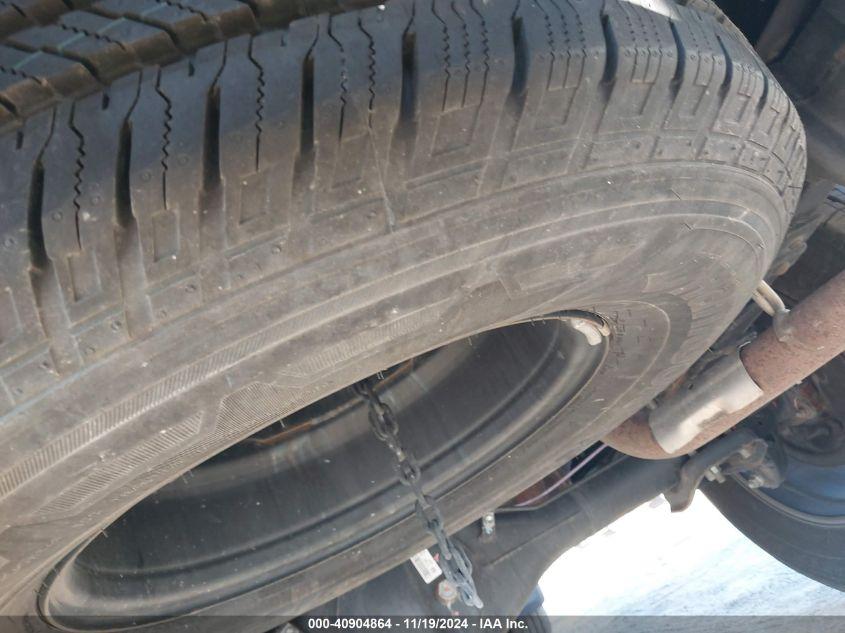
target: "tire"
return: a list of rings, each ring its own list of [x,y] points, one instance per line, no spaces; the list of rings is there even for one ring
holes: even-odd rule
[[[729,479],[722,484],[707,482],[701,487],[708,498],[731,523],[764,551],[799,573],[841,591],[845,591],[845,471],[845,451],[834,430],[821,445],[791,441],[769,431],[766,437],[778,442],[779,449],[784,456],[783,470],[784,482],[776,489],[752,489],[735,479]],[[815,372],[811,378],[820,399],[826,403],[824,416],[816,420],[804,421],[803,428],[841,428],[841,420],[845,419],[845,400],[842,396],[841,387],[845,373],[845,355],[840,355]],[[755,414],[746,424],[761,433],[785,423],[796,423],[785,416],[788,409],[776,401]],[[824,277],[824,266],[813,267],[818,277]],[[820,251],[835,258],[835,251]],[[810,289],[799,288],[809,295]]]
[[[759,547],[784,564],[807,577],[841,591],[845,591],[845,573],[841,570],[845,560],[845,523],[841,517],[828,517],[799,512],[776,503],[766,495],[752,491],[734,480],[728,480],[722,485],[708,484],[702,487],[708,498],[729,521]]]
[[[565,309],[602,314],[612,330],[603,367],[555,419],[442,499],[450,530],[465,525],[576,454],[633,413],[691,364],[737,314],[772,261],[793,212],[804,173],[805,138],[795,109],[745,41],[709,14],[678,5],[661,14],[625,1],[390,2],[382,6],[286,21],[272,12],[286,3],[105,1],[43,17],[7,34],[0,51],[3,134],[0,138],[0,505],[0,608],[7,614],[35,613],[38,588],[59,560],[153,490],[265,425],[367,375],[471,333]],[[302,613],[398,563],[426,542],[419,525],[406,520],[355,547],[205,613]]]

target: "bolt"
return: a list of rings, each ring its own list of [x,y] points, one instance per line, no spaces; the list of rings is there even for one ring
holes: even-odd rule
[[[492,512],[487,512],[482,516],[481,523],[482,531],[483,535],[488,536],[492,536],[495,532],[495,514]]]
[[[449,580],[443,579],[438,584],[436,590],[436,595],[439,602],[444,605],[447,609],[451,610],[452,605],[457,598],[457,589]]]
[[[757,474],[753,474],[748,480],[748,487],[754,489],[759,488],[763,486],[766,482],[761,476]]]
[[[709,468],[705,473],[705,478],[709,481],[716,481],[720,483],[724,483],[725,479],[719,467],[715,465]]]

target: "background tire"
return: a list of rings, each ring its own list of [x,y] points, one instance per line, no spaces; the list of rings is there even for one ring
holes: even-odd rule
[[[287,2],[166,3],[105,0],[82,10],[62,11],[8,34],[0,51],[0,184],[0,603],[5,613],[32,613],[43,576],[66,554],[164,482],[278,418],[380,369],[476,331],[568,308],[601,313],[613,329],[605,365],[561,415],[442,500],[451,528],[462,526],[574,455],[629,416],[691,364],[737,314],[772,260],[795,205],[804,172],[804,136],[794,108],[744,40],[710,14],[679,6],[660,14],[628,2],[526,0],[404,2],[291,22],[262,12]],[[418,525],[404,520],[370,541],[208,612],[214,613],[302,612],[378,574],[419,549],[425,539]]]
[[[800,512],[777,503],[765,494],[756,492],[733,480],[728,480],[722,485],[707,484],[703,488],[707,496],[727,519],[744,534],[765,551],[791,568],[808,577],[841,591],[845,590],[845,573],[842,568],[845,561],[845,521],[842,517],[829,517]]]
[[[783,405],[793,392],[789,392],[757,413],[744,424],[774,443],[783,456],[783,483],[776,489],[752,489],[733,478],[722,483],[708,482],[701,489],[730,522],[766,552],[804,575],[841,591],[845,591],[845,452],[842,441],[837,435],[845,418],[845,400],[840,392],[845,376],[845,355],[840,355],[815,372],[804,384],[811,384],[819,399],[826,404],[823,415],[800,424],[787,412],[793,411]],[[820,435],[815,441],[795,440],[789,433],[789,424],[794,424],[804,432],[803,438],[812,437],[811,428]],[[813,267],[814,272],[824,275],[824,267]],[[831,429],[827,437],[823,435],[825,428]],[[812,288],[800,288],[808,294]]]

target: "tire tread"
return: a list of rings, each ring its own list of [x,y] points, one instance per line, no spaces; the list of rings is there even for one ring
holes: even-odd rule
[[[801,188],[806,144],[795,108],[750,48],[707,3],[681,2],[668,17],[620,0],[599,3],[576,0],[453,0],[394,0],[383,7],[327,2],[319,7],[346,11],[293,20],[275,2],[106,0],[51,11],[22,8],[0,47],[1,182],[9,193],[0,233],[5,310],[0,311],[0,414],[14,410],[69,375],[98,361],[147,333],[284,270],[468,200],[547,179],[643,162],[698,161],[726,165],[763,177],[783,196],[784,208],[773,230],[782,236]]]

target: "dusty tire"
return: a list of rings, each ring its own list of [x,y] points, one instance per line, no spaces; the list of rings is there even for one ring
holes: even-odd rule
[[[451,527],[463,525],[604,434],[662,389],[712,342],[744,304],[774,256],[795,205],[804,172],[804,137],[795,109],[744,41],[710,15],[680,6],[663,15],[624,1],[390,2],[386,6],[306,18],[273,31],[243,3],[219,2],[230,14],[193,13],[166,27],[108,0],[11,33],[0,51],[0,126],[0,359],[0,598],[4,613],[33,613],[43,576],[69,551],[152,490],[276,418],[387,366],[476,331],[566,308],[603,314],[613,330],[604,367],[559,417],[443,499]],[[420,528],[406,521],[351,550],[209,611],[215,613],[301,612],[393,565],[421,546]]]

